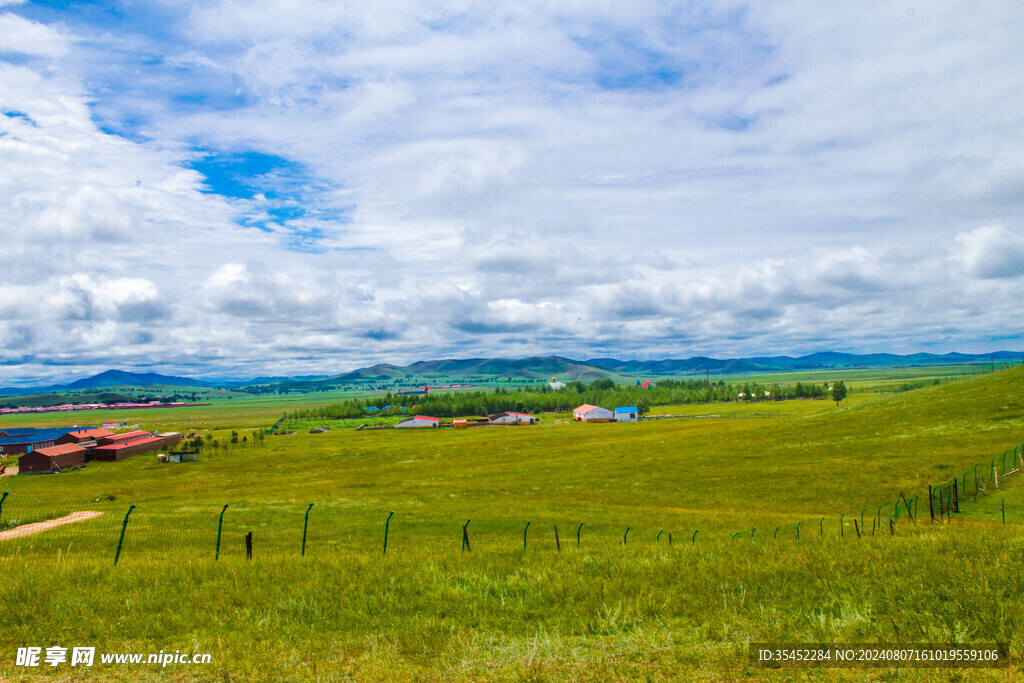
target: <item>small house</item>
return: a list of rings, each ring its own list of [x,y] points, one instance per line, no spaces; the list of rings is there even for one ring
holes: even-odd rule
[[[515,412],[501,412],[489,416],[488,420],[492,424],[535,424],[536,420],[534,416],[528,414]]]
[[[586,422],[609,422],[614,420],[614,413],[610,410],[597,406],[585,404],[574,409],[573,414],[574,420]]]
[[[426,416],[416,416],[407,418],[399,422],[396,426],[396,428],[438,428],[440,423],[439,418]]]
[[[617,422],[637,422],[639,417],[639,412],[637,407],[633,406],[634,407],[615,407],[615,418]]]

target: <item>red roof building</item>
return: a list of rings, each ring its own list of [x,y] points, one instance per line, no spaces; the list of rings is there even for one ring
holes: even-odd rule
[[[19,473],[50,473],[66,467],[70,467],[84,463],[86,449],[76,444],[63,444],[36,449],[19,458]]]
[[[58,444],[81,444],[91,442],[95,442],[100,439],[115,436],[114,433],[106,429],[93,428],[69,432],[55,442]]]
[[[156,450],[167,444],[166,440],[160,437],[151,437],[147,433],[147,437],[125,442],[118,442],[99,446],[91,450],[90,456],[91,460],[106,461],[118,461],[142,453]]]

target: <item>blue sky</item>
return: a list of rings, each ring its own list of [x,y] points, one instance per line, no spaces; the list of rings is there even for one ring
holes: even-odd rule
[[[111,367],[212,375],[336,373],[369,364],[447,357],[533,355],[673,357],[799,354],[825,349],[893,352],[1020,349],[1024,288],[1024,77],[1024,10],[1018,3],[900,2],[852,6],[816,2],[450,3],[334,3],[318,0],[188,3],[40,3],[0,0],[0,185],[0,336],[0,383],[71,376]]]

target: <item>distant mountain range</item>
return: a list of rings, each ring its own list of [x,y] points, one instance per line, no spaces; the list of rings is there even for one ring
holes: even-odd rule
[[[563,380],[589,381],[606,378],[622,381],[639,377],[742,373],[914,366],[951,365],[1022,360],[1024,353],[1001,351],[988,354],[951,353],[942,355],[923,353],[907,355],[822,352],[799,357],[782,356],[721,359],[702,357],[643,361],[600,358],[578,361],[558,356],[536,357],[520,359],[453,359],[416,362],[407,366],[380,364],[335,376],[262,377],[249,380],[204,380],[153,373],[133,373],[113,369],[67,384],[42,387],[0,389],[0,395],[20,395],[128,387],[176,387],[239,388],[249,386],[286,386],[293,390],[322,389],[332,386],[407,383],[482,383],[499,380],[541,380],[553,377]]]

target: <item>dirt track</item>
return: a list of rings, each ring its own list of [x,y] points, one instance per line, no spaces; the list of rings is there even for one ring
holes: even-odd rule
[[[19,470],[18,466],[8,466],[4,472],[0,476],[13,476],[18,474]]]
[[[102,512],[94,511],[78,511],[61,518],[50,520],[43,522],[22,525],[6,531],[0,532],[0,540],[4,540],[22,537],[41,532],[55,527],[91,519],[102,515]]]

